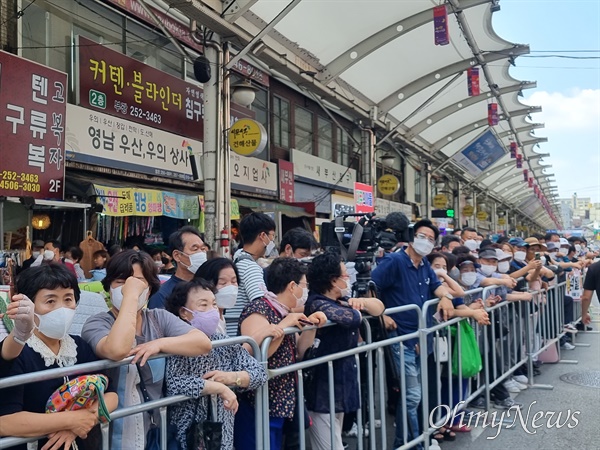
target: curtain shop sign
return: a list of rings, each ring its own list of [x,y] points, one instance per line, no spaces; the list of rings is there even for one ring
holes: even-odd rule
[[[200,161],[202,150],[202,142],[179,136],[122,119],[73,105],[68,105],[66,127],[67,131],[65,148],[68,160],[105,167],[188,181],[193,180],[190,157],[191,152],[196,156],[196,161]]]
[[[0,51],[0,196],[34,197],[40,199],[63,199],[65,170],[64,155],[67,75],[63,73],[5,52]]]

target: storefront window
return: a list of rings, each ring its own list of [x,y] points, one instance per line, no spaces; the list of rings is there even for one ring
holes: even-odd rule
[[[278,147],[287,148],[289,147],[290,124],[290,106],[289,102],[279,97],[275,96],[273,98],[273,107],[272,111],[273,117],[273,144]]]
[[[269,130],[268,109],[268,92],[264,89],[259,88],[256,94],[255,99],[251,106],[252,111],[256,113],[255,120],[262,124],[267,132],[267,136],[269,136]],[[260,153],[253,156],[264,160],[268,160],[268,146],[266,146],[264,150]]]
[[[351,159],[352,147],[352,141],[349,134],[345,129],[337,127],[336,130],[337,135],[336,138],[337,162],[342,165],[347,166],[349,165]]]
[[[319,116],[318,119],[318,151],[319,157],[332,161],[333,159],[333,127],[332,122],[323,118]]]
[[[295,109],[295,148],[303,152],[311,154],[313,153],[313,137],[314,133],[313,124],[313,114],[309,111],[303,108],[297,106]]]

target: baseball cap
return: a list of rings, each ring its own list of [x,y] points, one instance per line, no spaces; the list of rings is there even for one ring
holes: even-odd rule
[[[571,245],[567,239],[565,238],[560,238],[560,246],[563,247],[570,247]]]
[[[479,259],[498,259],[496,251],[496,249],[490,248],[485,248],[487,249],[480,250],[478,256]]]
[[[519,237],[514,237],[509,240],[509,244],[513,246],[520,247],[528,247],[529,245],[526,241]]]
[[[32,248],[43,248],[45,245],[44,241],[40,240],[34,240],[32,243]]]

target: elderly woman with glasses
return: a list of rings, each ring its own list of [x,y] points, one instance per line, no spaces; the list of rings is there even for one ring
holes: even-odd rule
[[[381,301],[375,298],[351,298],[351,289],[348,272],[338,253],[327,252],[314,258],[309,268],[307,277],[311,292],[305,308],[305,314],[313,314],[320,311],[326,315],[327,319],[337,324],[337,326],[320,329],[315,337],[320,340],[314,356],[319,357],[344,351],[358,346],[359,330],[362,319],[362,312],[376,316],[381,315],[385,308]],[[354,355],[333,361],[334,375],[334,386],[328,385],[328,367],[325,363],[314,368],[314,379],[308,388],[305,396],[313,423],[309,431],[312,449],[342,449],[343,445],[341,438],[343,418],[344,414],[357,411],[360,405],[357,372]],[[335,389],[335,424],[330,423],[329,389]],[[331,442],[330,429],[335,425],[335,442]]]

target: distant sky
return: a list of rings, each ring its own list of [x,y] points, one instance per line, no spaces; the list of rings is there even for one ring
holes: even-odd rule
[[[513,43],[529,44],[533,58],[520,56],[511,70],[511,75],[520,80],[537,81],[537,88],[524,91],[523,103],[542,106],[543,112],[532,115],[533,122],[544,122],[546,127],[535,131],[536,136],[548,137],[548,142],[540,144],[535,152],[550,153],[550,157],[542,160],[544,164],[552,164],[560,197],[569,197],[575,192],[581,197],[591,197],[592,202],[600,202],[600,58],[600,0],[563,0],[559,1],[533,0],[500,0],[501,10],[493,15],[493,28],[503,38]],[[541,57],[556,54],[579,57],[590,57],[593,59],[568,59],[552,57]]]

